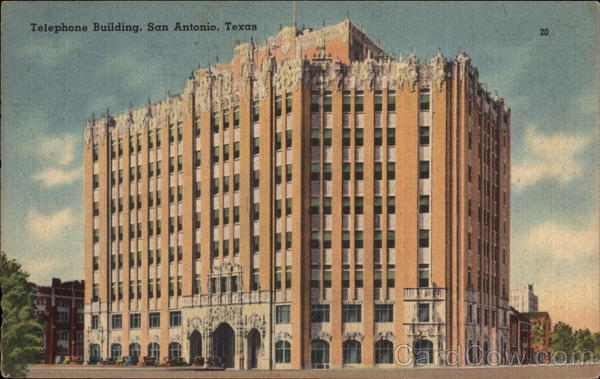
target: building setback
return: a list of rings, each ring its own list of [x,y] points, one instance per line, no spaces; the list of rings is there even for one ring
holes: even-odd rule
[[[36,307],[36,315],[44,327],[43,335],[45,355],[45,364],[55,363],[57,357],[84,357],[84,351],[84,281],[75,281],[63,282],[59,279],[53,277],[51,286],[38,286],[34,299]]]
[[[349,21],[318,30],[285,28],[259,46],[246,43],[236,46],[231,62],[193,71],[180,95],[169,95],[162,102],[87,123],[85,131],[85,232],[86,288],[86,357],[132,355],[166,357],[222,356],[229,367],[270,369],[362,367],[390,367],[417,348],[427,364],[445,364],[438,353],[478,344],[484,349],[509,350],[508,319],[510,196],[510,111],[501,99],[491,97],[478,81],[478,73],[464,52],[449,62],[440,52],[427,63],[421,63],[413,54],[397,59],[385,53]]]

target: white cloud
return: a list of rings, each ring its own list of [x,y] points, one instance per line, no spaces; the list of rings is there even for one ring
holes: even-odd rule
[[[599,233],[599,225],[596,217],[593,217],[580,228],[576,228],[567,223],[563,224],[552,221],[547,221],[532,227],[526,235],[521,240],[522,248],[539,255],[550,256],[561,260],[568,259],[581,259],[598,253],[599,243],[598,239]]]
[[[24,45],[20,50],[19,55],[32,58],[33,61],[50,66],[54,66],[65,60],[69,54],[77,49],[81,45],[81,41],[72,35],[65,35],[61,38],[54,38],[43,40],[31,40],[31,43]]]
[[[592,137],[574,136],[559,133],[548,136],[538,132],[534,126],[529,126],[524,140],[525,148],[529,153],[526,159],[513,165],[512,170],[512,184],[515,191],[521,190],[543,179],[551,178],[557,180],[562,183],[567,183],[583,175],[583,165],[575,159],[575,155],[580,152],[592,141]]]
[[[46,187],[51,187],[59,185],[69,184],[81,178],[81,168],[68,169],[64,169],[60,168],[50,167],[34,176],[35,180],[40,182]]]
[[[42,138],[36,148],[37,154],[42,158],[46,160],[52,161],[60,165],[66,166],[72,163],[75,157],[76,139],[73,134],[67,134],[59,137],[49,138]]]
[[[28,224],[31,234],[35,237],[45,240],[52,240],[60,236],[63,232],[67,231],[74,221],[74,213],[69,207],[48,215],[44,215],[33,209],[29,210],[27,216]]]

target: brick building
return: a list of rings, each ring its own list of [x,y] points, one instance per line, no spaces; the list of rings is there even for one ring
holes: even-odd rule
[[[552,321],[550,317],[548,312],[528,312],[523,314],[523,316],[527,317],[530,321],[532,325],[530,338],[531,342],[531,347],[534,351],[543,350],[549,354],[543,357],[549,359],[550,355],[552,352],[552,346],[551,348],[552,341],[551,336],[553,329]],[[540,341],[537,344],[534,339],[535,336],[534,325],[539,325],[543,333]]]
[[[510,352],[508,362],[510,364],[516,365],[521,364],[527,364],[531,362],[531,356],[532,352],[531,343],[531,329],[532,325],[528,318],[511,306],[509,322],[510,322]]]
[[[64,282],[54,277],[50,287],[38,286],[34,300],[38,317],[44,325],[44,334],[45,364],[55,363],[57,356],[84,357],[84,341],[83,337],[84,323],[83,303],[84,299],[84,281],[74,281]]]
[[[396,59],[383,51],[355,26],[347,21],[318,30],[285,28],[261,45],[245,43],[235,47],[232,61],[192,72],[180,94],[126,113],[90,120],[85,127],[85,270],[86,358],[131,355],[166,357],[222,356],[229,367],[270,369],[362,367],[394,367],[395,351],[424,354],[424,364],[444,365],[437,353],[474,345],[506,351],[509,347],[508,315],[510,199],[510,111],[502,99],[491,96],[478,81],[478,73],[464,52],[449,61],[440,53],[424,64],[413,55]]]

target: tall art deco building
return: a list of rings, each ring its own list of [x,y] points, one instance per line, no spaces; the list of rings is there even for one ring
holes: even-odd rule
[[[406,361],[417,353],[423,363],[446,365],[457,358],[444,352],[459,349],[459,363],[465,364],[465,347],[478,344],[480,350],[508,350],[509,227],[510,215],[510,111],[501,99],[491,97],[478,81],[478,73],[463,52],[450,62],[440,53],[424,64],[412,54],[399,60],[384,52],[349,21],[318,30],[286,28],[259,46],[247,43],[236,46],[231,62],[193,71],[180,95],[168,95],[162,102],[89,122],[85,130],[85,283],[86,358],[130,355],[168,357],[222,356],[229,367],[272,369],[297,368],[394,367],[396,360]]]

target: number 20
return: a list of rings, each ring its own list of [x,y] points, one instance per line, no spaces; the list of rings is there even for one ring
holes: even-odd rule
[[[540,31],[540,36],[548,36],[549,34],[549,29],[547,28],[541,28]]]

